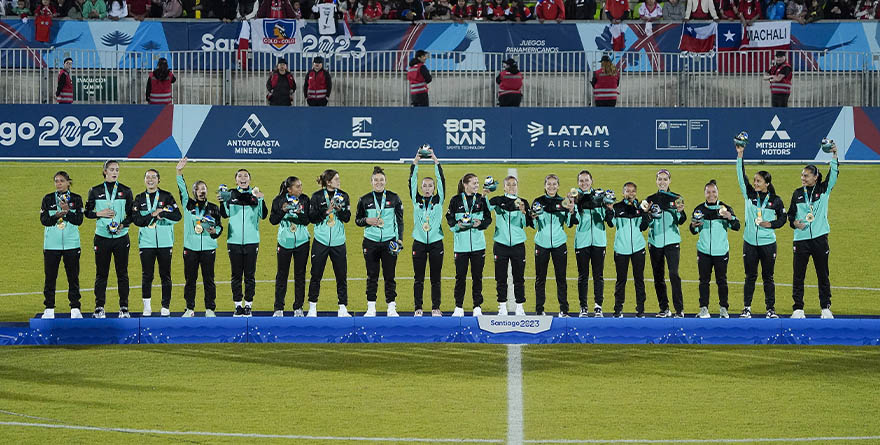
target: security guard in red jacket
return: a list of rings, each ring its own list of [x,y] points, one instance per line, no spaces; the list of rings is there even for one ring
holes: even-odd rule
[[[413,59],[409,62],[409,66],[407,72],[407,78],[410,88],[411,105],[415,107],[429,107],[428,88],[427,84],[432,81],[432,77],[425,64],[428,57],[428,52],[424,50],[418,50]]]
[[[777,51],[775,55],[775,65],[767,70],[767,74],[763,79],[769,81],[771,96],[771,103],[772,107],[787,107],[791,91],[791,84],[793,71],[791,65],[787,62],[785,51]]]
[[[146,88],[146,99],[149,104],[155,104],[166,105],[172,103],[172,84],[177,81],[175,75],[169,70],[166,58],[159,58],[156,69],[150,73]]]
[[[498,97],[498,102],[500,107],[519,107],[522,99],[523,74],[518,68],[516,61],[511,58],[503,62],[506,68],[496,77],[496,82],[499,86]]]
[[[593,88],[594,107],[614,107],[619,95],[618,86],[619,88],[620,75],[618,69],[611,61],[609,56],[603,55],[601,59],[601,68],[593,73],[591,84]]]
[[[323,67],[324,60],[322,56],[318,56],[313,59],[313,68],[307,72],[304,82],[305,86],[303,90],[308,106],[327,106],[329,97],[332,90],[332,82],[330,74]]]
[[[67,57],[64,61],[62,70],[59,72],[57,80],[56,97],[57,104],[72,104],[74,97],[74,91],[72,79],[70,73],[72,66],[72,58]]]

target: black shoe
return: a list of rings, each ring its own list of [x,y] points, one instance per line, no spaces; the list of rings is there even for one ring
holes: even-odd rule
[[[243,317],[245,313],[245,308],[242,306],[238,306],[235,311],[233,315],[233,317]]]
[[[243,309],[243,316],[246,317],[251,317],[252,315],[252,311],[251,307],[247,306],[244,306]]]
[[[613,314],[613,318],[623,318],[623,313],[619,311],[615,311]]]
[[[673,318],[685,318],[685,316],[683,312],[676,312],[673,316]]]
[[[645,313],[643,312],[639,312],[636,314],[636,318],[645,318]]]
[[[103,307],[97,307],[94,311],[93,318],[100,319],[104,319],[105,317],[105,311]]]

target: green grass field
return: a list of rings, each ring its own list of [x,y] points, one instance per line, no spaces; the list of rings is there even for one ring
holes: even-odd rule
[[[348,443],[352,437],[387,438],[373,443],[399,443],[394,438],[506,440],[508,427],[506,346],[500,345],[277,345],[230,344],[224,345],[146,345],[119,347],[9,347],[0,349],[0,435],[5,443],[292,443],[292,438],[229,437],[110,431],[103,428],[297,436],[301,443]],[[600,440],[696,440],[873,436],[877,443],[880,391],[875,383],[880,356],[878,348],[824,347],[586,346],[527,346],[522,349],[522,423],[525,441]],[[97,427],[101,430],[78,430],[10,425],[6,422]],[[309,441],[300,436],[322,437]]]
[[[102,182],[100,162],[43,162],[39,163],[2,163],[0,228],[6,249],[2,261],[0,321],[23,321],[42,310],[42,228],[37,218],[41,196],[54,190],[52,176],[60,168],[72,174],[75,192],[85,195],[89,187]],[[831,277],[835,314],[877,314],[880,291],[875,274],[880,268],[875,253],[880,251],[880,239],[872,225],[880,195],[876,186],[880,166],[843,165],[830,208]],[[659,165],[555,165],[446,164],[447,193],[454,193],[458,179],[467,172],[504,178],[510,166],[518,169],[521,196],[531,199],[543,193],[543,177],[552,172],[562,177],[561,191],[576,185],[576,173],[585,167],[593,173],[596,187],[619,189],[626,180],[637,182],[641,198],[655,191],[654,177]],[[231,184],[237,167],[246,167],[252,172],[252,183],[271,195],[277,192],[280,183],[288,174],[302,178],[307,194],[317,189],[314,179],[324,168],[333,167],[340,171],[342,186],[354,199],[369,191],[370,164],[244,164],[191,162],[184,173],[189,183],[202,178],[213,192],[219,183]],[[688,212],[703,199],[703,186],[710,178],[718,181],[721,199],[741,214],[743,206],[733,165],[672,165],[672,190],[684,194]],[[262,250],[258,259],[255,310],[271,310],[274,297],[276,228],[267,221],[261,222]],[[352,223],[347,226],[350,310],[364,311],[365,267],[359,248],[363,231]],[[785,313],[790,309],[791,257],[791,230],[787,226],[777,231],[779,250],[776,271],[778,311]],[[160,186],[176,195],[174,162],[124,162],[119,179],[136,193],[143,191],[143,172],[149,167],[157,168],[163,177]],[[686,312],[697,312],[696,237],[683,230],[681,273],[684,283]],[[741,234],[731,232],[731,261],[729,270],[732,314],[742,309]],[[91,249],[95,221],[87,219],[82,228],[81,287],[91,290],[94,282],[94,256]],[[800,184],[801,165],[769,165],[778,192],[787,204],[792,190]],[[399,311],[412,310],[412,262],[405,254],[397,266]],[[217,257],[218,311],[233,309],[229,284],[229,262],[222,245]],[[183,311],[182,227],[178,224],[173,268],[174,292],[171,311]],[[388,175],[388,189],[408,196],[408,165],[384,164]],[[452,311],[452,239],[447,232],[447,255],[443,272],[443,310]],[[327,267],[318,310],[336,310],[332,269]],[[568,297],[573,310],[577,308],[576,269],[569,230]],[[489,260],[484,273],[484,309],[495,310],[494,273]],[[136,228],[131,231],[132,247],[129,271],[132,286],[140,286],[140,265],[136,245]],[[807,313],[819,313],[814,273],[807,272]],[[411,245],[411,208],[406,198],[406,246]],[[140,288],[131,289],[131,310],[140,311]],[[84,312],[94,309],[93,292],[83,291]],[[556,312],[555,288],[549,286],[547,312]],[[532,278],[527,281],[527,310],[534,310]],[[648,281],[648,311],[657,310],[653,287]],[[615,277],[610,248],[606,266],[606,279]],[[108,311],[116,311],[116,291],[108,291]],[[59,311],[66,311],[66,294],[59,292],[57,299]],[[755,298],[755,311],[763,309],[760,285]],[[534,277],[533,258],[528,256],[526,277]],[[612,296],[613,282],[606,282],[606,307]],[[632,284],[625,310],[634,311]],[[712,312],[717,314],[717,298],[713,284]],[[68,288],[62,272],[57,289]],[[288,309],[293,301],[292,286],[288,288]],[[202,310],[201,287],[197,299],[197,310]],[[492,227],[487,232],[490,257]],[[111,272],[110,287],[116,286],[115,275]],[[464,305],[470,311],[469,290]],[[760,167],[748,166],[751,175]],[[614,234],[609,230],[609,245]],[[152,293],[158,299],[158,287]],[[645,274],[650,280],[650,266]]]

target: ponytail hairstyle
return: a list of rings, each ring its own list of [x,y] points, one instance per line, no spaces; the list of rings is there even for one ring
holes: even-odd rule
[[[458,184],[458,188],[457,189],[459,194],[463,193],[465,192],[465,188],[464,183],[468,182],[473,178],[477,178],[477,175],[472,173],[466,173],[461,179]]]
[[[194,195],[194,199],[198,197],[198,193],[197,192],[199,185],[205,185],[207,189],[207,185],[204,181],[200,180],[197,180],[192,186],[192,191]]]
[[[331,169],[327,169],[320,174],[316,179],[316,182],[323,188],[327,186],[330,182],[338,173],[336,170]]]
[[[287,193],[287,189],[290,187],[300,179],[294,176],[289,176],[282,182],[280,186],[279,195]]]
[[[768,194],[772,196],[776,195],[774,187],[772,183],[772,177],[770,173],[766,171],[762,170],[757,172],[757,175],[761,176],[764,181],[767,185]]]
[[[816,165],[812,164],[808,164],[804,169],[807,170],[811,171],[811,172],[814,176],[818,176],[816,183],[817,184],[822,183],[823,181],[823,176]]]
[[[55,179],[54,178],[60,176],[64,178],[68,183],[69,190],[72,186],[72,180],[69,175],[66,171],[58,171],[53,175],[53,180]]]
[[[718,188],[717,183],[715,179],[711,179],[704,187],[704,190],[710,186],[714,186],[716,189],[717,190]]]

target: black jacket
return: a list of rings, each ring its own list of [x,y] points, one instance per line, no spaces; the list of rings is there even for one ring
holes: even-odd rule
[[[98,219],[95,209],[95,204],[98,199],[105,200],[106,198],[104,195],[106,186],[107,190],[113,190],[114,184],[104,182],[93,187],[89,190],[85,210],[85,217],[91,219]],[[121,224],[122,227],[128,227],[132,222],[131,210],[134,200],[132,192],[130,188],[116,181],[115,185],[117,189],[117,199],[125,199],[125,211],[126,215]]]
[[[50,215],[48,211],[53,210],[60,211],[61,209],[57,205],[55,196],[57,195],[55,191],[44,196],[41,203],[41,207],[40,220],[42,225],[48,227],[54,226],[58,222],[58,218]],[[63,220],[76,226],[80,226],[84,220],[83,207],[83,202],[80,195],[70,192],[70,209],[79,209],[75,212],[69,212],[64,216]]]
[[[272,225],[278,225],[287,214],[283,207],[287,202],[287,192],[278,195],[273,199],[270,213],[269,220]],[[293,220],[294,224],[306,226],[310,223],[309,215],[310,209],[310,202],[309,197],[302,193],[298,198],[299,203],[301,206],[302,210],[296,213]]]
[[[480,230],[485,230],[492,222],[491,212],[484,198],[481,194],[477,193],[473,196],[467,198],[470,205],[470,211],[471,215],[475,215],[482,214],[480,218],[481,224],[474,228]],[[456,194],[450,200],[448,209],[446,215],[447,222],[449,227],[453,227],[457,224],[456,213],[466,213],[466,208],[462,200],[462,194]]]
[[[146,227],[157,219],[149,214],[142,216],[140,211],[148,211],[149,205],[151,205],[157,192],[158,194],[157,209],[176,204],[175,198],[168,192],[159,188],[156,192],[151,194],[145,191],[137,195],[134,199],[130,214],[133,223],[139,227]],[[182,215],[178,206],[174,206],[173,212],[162,212],[162,218],[172,221],[181,221]]]
[[[309,219],[311,223],[316,224],[321,223],[326,217],[326,212],[329,206],[324,196],[324,188],[313,193],[310,199]],[[337,189],[339,193],[343,196],[344,200],[343,210],[337,211],[336,217],[344,223],[348,223],[351,217],[350,204],[350,198],[348,194],[341,189]],[[328,196],[332,199],[333,193],[328,192]]]
[[[357,203],[355,223],[360,227],[367,227],[366,219],[367,215],[366,211],[369,209],[375,209],[375,203],[382,199],[382,193],[373,191],[361,197]],[[386,203],[384,208],[393,208],[395,216],[396,224],[398,230],[397,239],[403,241],[404,221],[404,213],[402,201],[396,193],[385,190],[385,199]]]

